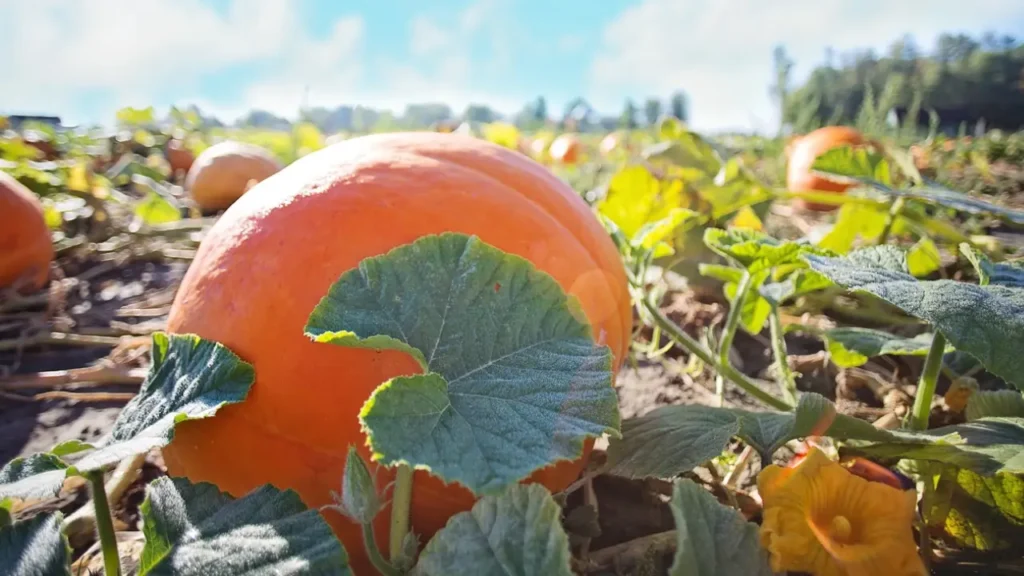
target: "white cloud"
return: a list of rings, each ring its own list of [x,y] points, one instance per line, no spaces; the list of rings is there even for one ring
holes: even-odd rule
[[[0,2],[0,21],[11,23],[0,37],[0,75],[6,88],[0,92],[0,109],[43,111],[73,108],[74,99],[89,91],[111,92],[117,101],[109,103],[111,110],[120,105],[145,103],[209,73],[225,67],[271,57],[290,44],[297,28],[291,3],[286,0],[233,0],[224,15],[196,0],[96,0],[84,3],[78,0],[36,0],[32,2]]]
[[[604,30],[601,50],[595,58],[590,71],[590,92],[596,105],[616,111],[625,97],[641,98],[649,94],[663,97],[680,88],[689,96],[693,126],[701,130],[775,128],[778,114],[767,92],[771,79],[772,48],[781,42],[797,63],[796,75],[806,74],[812,66],[822,61],[826,46],[841,51],[870,47],[882,49],[908,32],[922,45],[930,45],[940,31],[981,32],[989,28],[1001,29],[1007,21],[1024,19],[1024,3],[1019,0],[974,0],[968,3],[957,0],[861,0],[857,2],[833,0],[791,0],[768,2],[761,0],[647,0],[623,12]]]
[[[415,56],[425,56],[444,48],[449,45],[451,38],[441,27],[428,17],[420,15],[413,18],[411,22],[410,43],[410,52]]]

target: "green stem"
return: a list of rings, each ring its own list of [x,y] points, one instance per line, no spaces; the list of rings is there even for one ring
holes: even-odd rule
[[[364,546],[368,553],[369,559],[378,572],[386,576],[401,576],[401,572],[384,559],[377,544],[373,529],[373,523],[366,523],[362,525],[363,532]]]
[[[773,306],[769,319],[770,334],[773,352],[779,374],[779,383],[785,400],[792,404],[797,404],[797,392],[795,378],[788,362],[788,355],[780,313],[777,306]]]
[[[718,352],[719,360],[721,364],[729,364],[729,353],[742,316],[742,309],[752,285],[752,275],[745,271],[737,287],[735,295],[726,319],[726,323],[720,340]]]
[[[752,396],[771,407],[783,411],[789,411],[793,409],[792,405],[763,390],[756,384],[729,364],[723,364],[717,361],[713,353],[691,337],[661,311],[657,303],[648,297],[642,299],[643,305],[652,316],[655,322],[661,326],[663,332],[677,344],[699,359],[705,364]]]
[[[90,485],[94,504],[97,530],[101,546],[104,562],[104,569],[106,576],[120,576],[121,570],[118,548],[109,505],[105,489],[103,473],[100,469],[88,473],[87,477]]]
[[[946,340],[942,333],[936,331],[924,365],[916,393],[910,421],[910,428],[914,430],[927,430],[930,416],[932,402],[941,368],[946,346]]]
[[[394,560],[401,554],[404,539],[409,530],[409,518],[411,505],[414,471],[409,465],[402,464],[398,466],[395,481],[392,502],[390,531],[389,536],[389,557]]]
[[[882,231],[877,242],[877,245],[881,245],[886,244],[888,240],[895,222],[902,212],[905,202],[905,197],[899,197],[894,200],[890,206],[889,213],[885,226]]]

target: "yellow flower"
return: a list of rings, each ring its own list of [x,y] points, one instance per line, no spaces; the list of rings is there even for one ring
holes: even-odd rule
[[[760,533],[762,544],[770,553],[773,570],[806,572],[818,576],[926,576],[927,572],[918,553],[911,526],[915,514],[916,498],[914,491],[904,491],[854,475],[815,447],[796,467],[767,466],[758,476],[758,488],[764,504],[764,515]]]

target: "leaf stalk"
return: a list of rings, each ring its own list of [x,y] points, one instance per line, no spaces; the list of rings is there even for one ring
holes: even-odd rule
[[[945,353],[946,339],[941,332],[935,331],[931,346],[927,355],[917,390],[909,424],[911,429],[922,431],[928,428],[931,406],[942,365],[942,360]]]
[[[104,562],[104,571],[107,576],[120,576],[121,570],[118,547],[110,509],[105,488],[102,470],[95,470],[87,474],[95,509],[96,525]]]

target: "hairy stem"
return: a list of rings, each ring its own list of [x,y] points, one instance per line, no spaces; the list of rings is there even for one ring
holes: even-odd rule
[[[941,332],[936,331],[926,359],[925,364],[916,393],[910,421],[910,428],[914,430],[924,430],[928,428],[931,406],[942,364],[942,360],[945,353],[946,340]]]
[[[366,523],[362,525],[364,545],[370,560],[376,570],[385,576],[401,576],[401,572],[384,559],[377,544],[373,529],[373,523]]]
[[[781,317],[778,307],[774,306],[769,317],[770,334],[773,353],[779,375],[779,383],[784,399],[791,404],[797,404],[797,389],[794,375],[789,365],[787,351]]]
[[[397,470],[392,501],[391,520],[389,538],[389,556],[392,560],[398,557],[402,550],[404,538],[409,531],[409,521],[413,484],[413,469],[409,465],[401,464]]]
[[[96,524],[104,561],[104,569],[106,576],[120,576],[121,570],[118,547],[109,505],[104,484],[103,471],[97,470],[88,473],[87,477],[89,481],[95,510]]]
[[[889,214],[885,226],[882,231],[877,242],[877,245],[881,245],[886,244],[888,240],[895,222],[901,214],[906,200],[902,197],[897,197],[892,203],[889,210]]]
[[[718,350],[719,362],[722,364],[729,364],[729,355],[735,335],[742,317],[742,309],[752,285],[752,275],[745,271],[737,287],[735,295],[729,311],[720,341]]]
[[[773,408],[784,411],[789,411],[793,409],[792,405],[763,390],[743,374],[727,363],[723,364],[718,361],[713,353],[690,336],[662,312],[657,304],[650,297],[642,299],[643,305],[652,316],[654,321],[661,326],[663,332],[678,345],[701,360],[705,364],[758,400]]]

